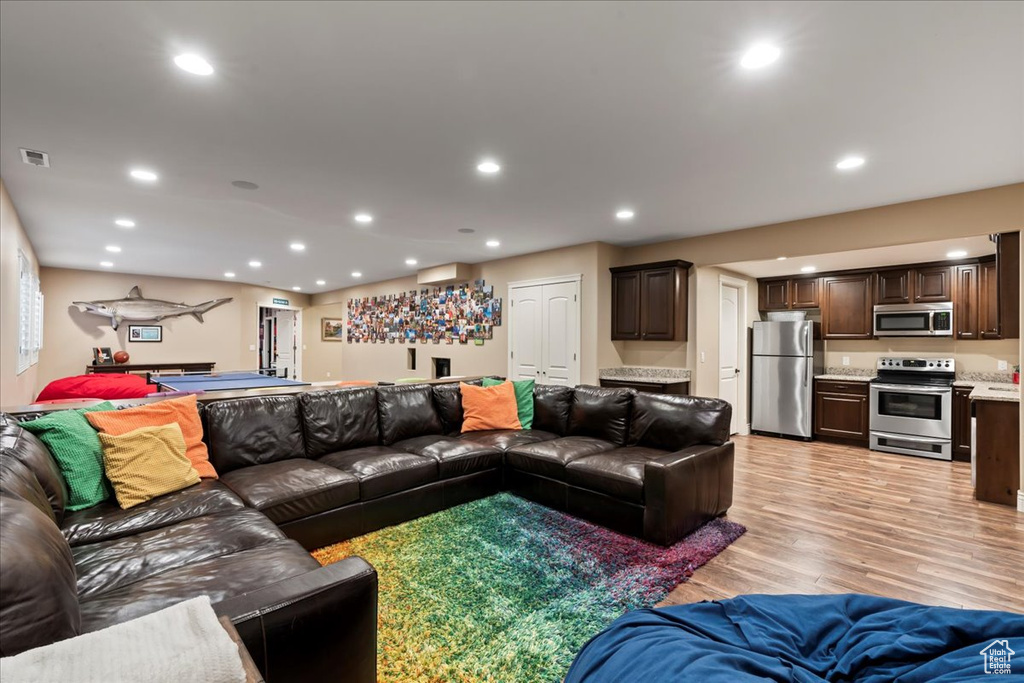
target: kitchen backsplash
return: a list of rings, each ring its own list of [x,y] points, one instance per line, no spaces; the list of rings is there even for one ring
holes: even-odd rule
[[[853,369],[874,369],[880,356],[923,357],[952,357],[956,359],[958,373],[1000,373],[998,361],[1007,361],[1007,372],[1012,371],[1012,367],[1020,362],[1019,349],[1019,340],[963,340],[920,338],[889,338],[881,340],[835,340],[825,342],[825,364],[830,370],[830,374],[837,374]],[[849,365],[843,365],[843,357],[849,358]],[[841,372],[832,373],[831,368]]]

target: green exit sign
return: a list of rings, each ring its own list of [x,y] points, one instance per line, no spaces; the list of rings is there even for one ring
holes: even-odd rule
[[[282,305],[286,306],[290,303],[288,299],[280,298],[273,298],[271,302],[275,305]]]

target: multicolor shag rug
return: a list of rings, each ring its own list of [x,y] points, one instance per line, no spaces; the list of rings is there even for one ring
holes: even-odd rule
[[[323,565],[357,554],[376,567],[379,577],[378,681],[387,682],[527,682],[561,681],[578,650],[603,627],[629,609],[652,606],[746,531],[744,526],[721,519],[714,520],[670,548],[653,545],[503,493],[314,551],[314,556]]]

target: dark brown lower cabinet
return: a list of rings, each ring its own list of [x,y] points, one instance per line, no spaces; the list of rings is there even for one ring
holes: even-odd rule
[[[1020,431],[1019,404],[1011,401],[976,400],[974,409],[977,422],[976,452],[975,456],[976,472],[975,498],[980,501],[1016,506],[1016,493],[1019,486],[1019,455]]]
[[[952,418],[952,456],[955,461],[969,462],[971,458],[971,403],[969,397],[973,387],[953,387]]]
[[[640,382],[617,380],[603,379],[599,381],[601,387],[610,388],[631,388],[643,392],[664,394],[685,395],[689,395],[689,381],[644,382]]]
[[[867,446],[869,438],[869,413],[868,384],[864,382],[841,382],[816,379],[814,387],[814,435],[820,439]]]

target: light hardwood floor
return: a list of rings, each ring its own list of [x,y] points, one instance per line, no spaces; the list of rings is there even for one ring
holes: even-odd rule
[[[1024,515],[1010,507],[974,501],[968,464],[942,462],[817,442],[808,443],[757,436],[736,437],[735,499],[727,518],[746,525],[748,532],[672,592],[661,605],[727,598],[746,593],[866,593],[937,605],[1024,612]]]

